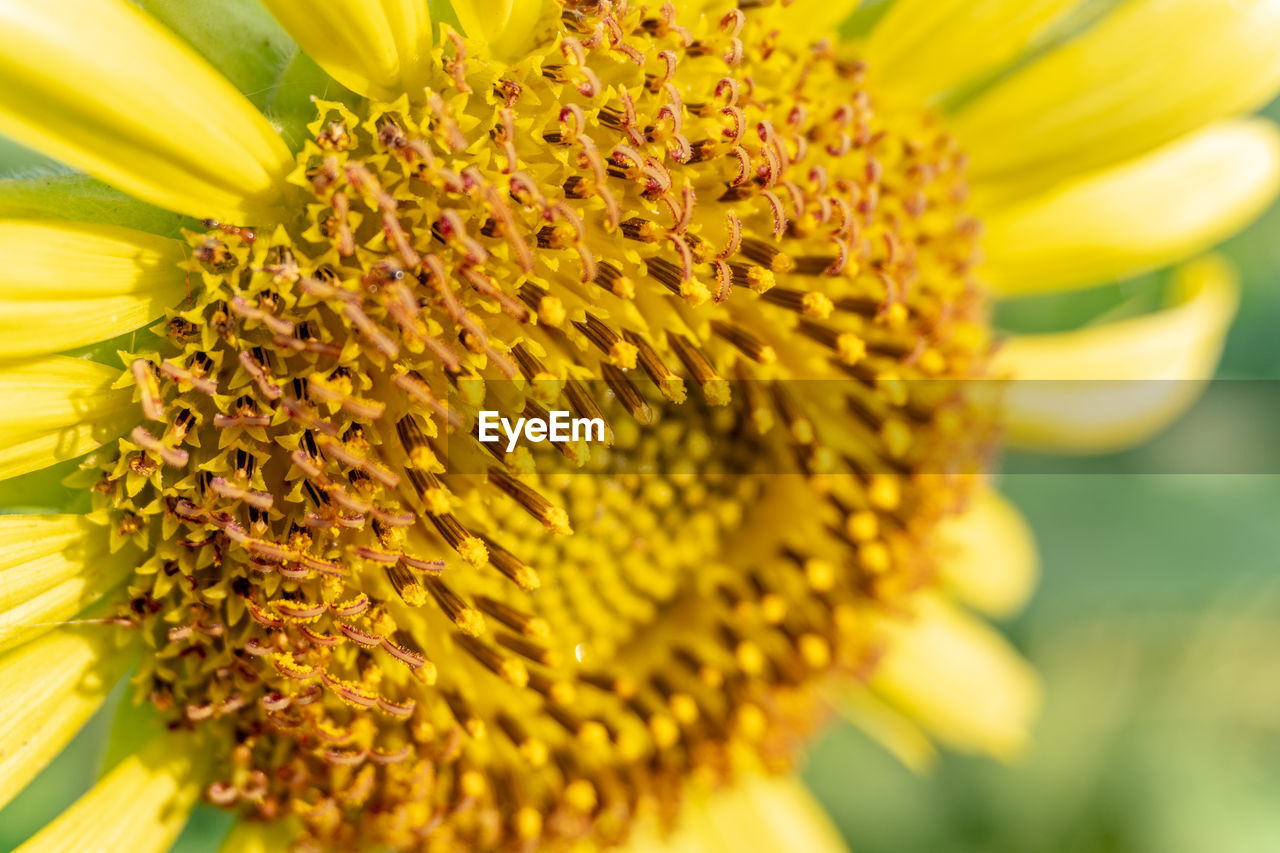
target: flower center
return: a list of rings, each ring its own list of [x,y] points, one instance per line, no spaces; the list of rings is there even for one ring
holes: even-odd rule
[[[192,241],[192,301],[169,317],[163,351],[138,355],[130,367],[146,422],[133,431],[95,489],[119,531],[148,550],[131,587],[130,620],[153,648],[136,682],[179,725],[216,730],[227,747],[210,799],[268,819],[293,815],[316,845],[481,850],[579,839],[620,841],[637,814],[674,806],[683,779],[729,774],[743,750],[771,758],[786,752],[795,691],[836,666],[864,671],[878,651],[864,614],[892,608],[929,578],[928,531],[962,496],[986,433],[966,398],[914,380],[979,375],[987,348],[981,301],[969,274],[977,230],[963,212],[962,154],[925,114],[879,111],[855,59],[790,36],[776,10],[733,7],[683,22],[671,11],[567,4],[542,48],[514,66],[481,59],[476,45],[446,38],[425,101],[347,107],[324,101],[297,163],[293,212],[252,229],[210,222]],[[609,422],[605,442],[558,441],[550,455],[476,441],[479,410],[538,417],[554,409]],[[801,393],[802,380],[829,379],[820,395]]]

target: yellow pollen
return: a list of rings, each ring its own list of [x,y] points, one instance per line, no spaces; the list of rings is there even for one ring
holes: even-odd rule
[[[831,299],[824,294],[818,293],[806,293],[802,298],[802,310],[805,315],[819,320],[829,318],[835,309]]]

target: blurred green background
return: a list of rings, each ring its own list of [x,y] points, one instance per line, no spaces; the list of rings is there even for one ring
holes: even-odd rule
[[[1280,420],[1273,405],[1235,412],[1196,410],[1149,447],[1091,462],[1087,474],[1044,474],[1037,458],[1009,454],[999,484],[1026,514],[1035,530],[1042,556],[1042,584],[1026,612],[1003,626],[1046,680],[1046,709],[1030,751],[1015,767],[960,755],[944,755],[931,773],[915,775],[851,726],[834,727],[810,750],[804,775],[857,853],[1049,853],[1257,853],[1280,850],[1280,521],[1280,475],[1148,474],[1190,441],[1226,443],[1238,459],[1268,460],[1267,471],[1280,472]],[[1219,371],[1224,378],[1280,379],[1280,211],[1279,207],[1222,249],[1244,274],[1244,301]],[[0,851],[13,849],[91,784],[109,721],[99,717],[0,817]],[[1001,308],[999,323],[1008,330],[1044,331],[1150,306],[1163,288],[1160,275],[1066,296],[1038,298]],[[202,807],[176,849],[183,853],[214,850],[229,824],[226,815]],[[0,141],[0,164],[22,167],[41,163]],[[1267,111],[1280,121],[1280,104]]]

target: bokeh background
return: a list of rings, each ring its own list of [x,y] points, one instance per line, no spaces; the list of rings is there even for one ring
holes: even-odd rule
[[[1248,393],[1214,397],[1143,449],[1065,467],[1038,457],[1011,453],[1003,460],[999,483],[1030,519],[1041,549],[1042,581],[1027,610],[1003,626],[1046,680],[1046,708],[1031,748],[1016,765],[945,753],[928,773],[912,773],[855,728],[837,723],[809,751],[803,775],[858,853],[1258,853],[1280,848],[1280,446],[1280,212],[1279,206],[1222,250],[1243,272],[1244,298],[1219,371],[1224,379],[1259,379]],[[28,789],[0,813],[0,851],[11,850],[86,790],[94,777],[110,720],[100,716]],[[1049,331],[1148,310],[1159,302],[1167,281],[1154,275],[1078,293],[1029,299],[1001,308],[999,325],[1009,331]],[[201,809],[176,848],[181,853],[215,850],[230,821],[214,809]],[[1179,472],[1178,460],[1207,443],[1221,450],[1230,474]],[[0,173],[41,167],[41,159],[0,141]],[[1280,121],[1280,102],[1267,111]]]

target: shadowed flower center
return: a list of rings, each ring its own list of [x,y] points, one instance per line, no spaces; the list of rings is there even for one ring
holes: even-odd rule
[[[673,12],[568,4],[540,48],[514,66],[487,60],[457,36],[444,40],[426,99],[349,108],[324,101],[292,178],[293,208],[275,223],[217,224],[190,236],[193,297],[169,318],[162,349],[134,355],[130,370],[145,417],[97,486],[99,501],[149,554],[131,583],[130,621],[152,646],[137,683],[179,725],[214,731],[226,748],[209,799],[267,819],[295,816],[314,845],[375,849],[518,849],[582,838],[617,842],[645,811],[671,813],[686,779],[726,777],[745,754],[785,760],[796,726],[799,689],[834,667],[864,672],[879,651],[867,614],[892,611],[931,576],[924,545],[937,517],[956,508],[985,438],[981,419],[955,390],[915,380],[980,376],[988,345],[981,302],[970,275],[977,229],[963,211],[962,154],[925,114],[880,110],[855,59],[790,35],[772,10],[725,9],[688,23]],[[476,441],[479,410],[540,419],[557,410],[609,423],[605,442],[559,441],[549,450]]]

